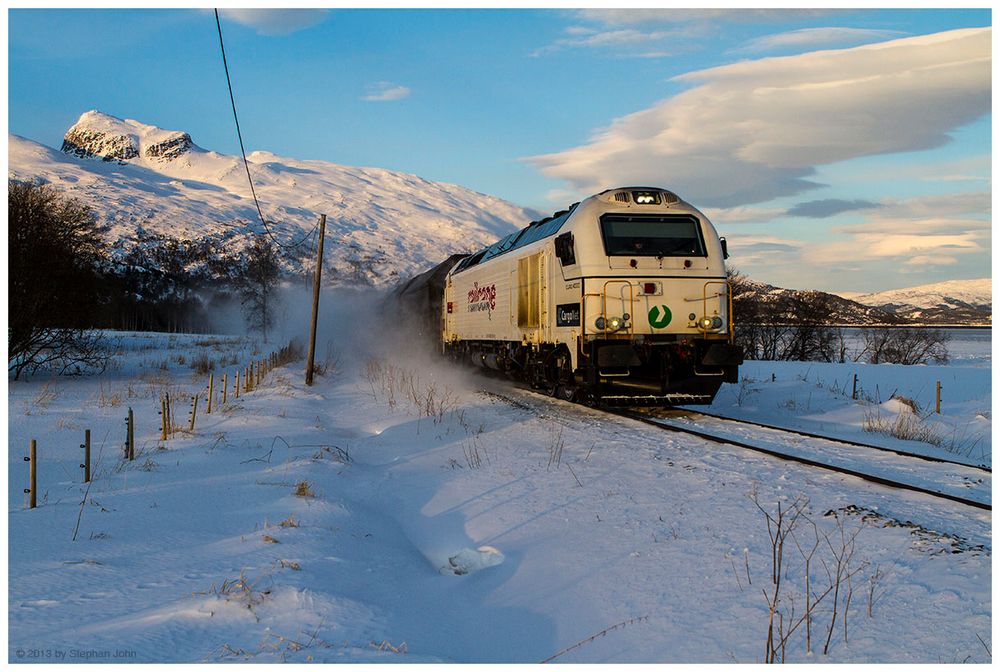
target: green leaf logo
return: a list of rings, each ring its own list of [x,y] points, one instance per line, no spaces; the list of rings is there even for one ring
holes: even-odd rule
[[[650,325],[654,328],[664,328],[672,321],[672,315],[670,309],[665,305],[658,305],[650,308],[648,315]]]

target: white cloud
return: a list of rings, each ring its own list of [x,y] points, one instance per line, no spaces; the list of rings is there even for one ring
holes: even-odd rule
[[[677,35],[674,31],[667,30],[651,31],[645,31],[629,28],[599,31],[579,26],[572,26],[564,30],[569,37],[560,38],[550,45],[536,49],[532,52],[530,56],[537,57],[566,49],[585,48],[623,48],[627,51],[631,51],[636,47],[658,42]],[[662,50],[642,53],[654,53],[658,55],[668,55]]]
[[[315,25],[323,21],[329,15],[329,10],[321,9],[219,9],[220,15],[227,19],[255,29],[260,35],[286,35]]]
[[[733,51],[738,52],[758,53],[789,48],[804,48],[856,45],[869,42],[882,41],[900,37],[905,34],[900,31],[834,27],[823,27],[795,30],[761,37],[751,40]]]
[[[880,209],[870,211],[871,215],[863,223],[837,227],[831,230],[839,239],[809,246],[804,256],[805,261],[813,266],[865,261],[881,261],[892,266],[949,265],[957,263],[958,258],[981,259],[988,255],[991,243],[989,192],[968,192],[929,196],[904,200],[886,199]]]
[[[886,198],[880,202],[881,208],[873,213],[868,223],[839,227],[833,230],[848,232],[871,227],[873,223],[881,229],[896,227],[915,227],[922,231],[937,230],[932,228],[934,222],[944,222],[946,226],[955,221],[970,222],[978,222],[982,226],[989,226],[988,216],[991,212],[990,192],[985,191],[974,191],[924,196],[905,199]],[[975,219],[976,215],[982,219]]]
[[[767,223],[786,214],[785,208],[766,208],[741,206],[730,208],[704,208],[703,211],[716,226],[726,226],[732,224],[759,223]]]
[[[385,102],[401,100],[409,96],[411,91],[408,87],[391,83],[392,82],[382,81],[366,86],[367,93],[362,97],[362,100],[373,102]]]
[[[797,240],[773,236],[761,231],[741,233],[727,232],[725,235],[731,257],[729,265],[744,272],[759,268],[772,270],[778,267],[797,264],[805,243]]]
[[[654,23],[689,23],[705,21],[722,21],[736,23],[753,23],[777,21],[783,21],[827,15],[837,10],[819,9],[682,9],[659,8],[653,9],[631,8],[629,9],[583,9],[575,12],[582,18],[609,26],[628,25],[640,25]]]
[[[947,266],[958,264],[958,259],[954,257],[944,256],[931,256],[925,255],[911,258],[904,262],[904,266],[924,267],[927,266]]]
[[[527,159],[549,176],[566,180],[578,191],[593,193],[611,184],[663,184],[697,205],[725,207],[760,202],[814,188],[813,167],[863,156],[933,148],[947,143],[949,131],[990,112],[991,34],[990,28],[951,31],[847,49],[741,62],[681,76],[678,81],[693,83],[694,87],[645,110],[614,120],[610,127],[597,132],[588,144],[561,152]]]

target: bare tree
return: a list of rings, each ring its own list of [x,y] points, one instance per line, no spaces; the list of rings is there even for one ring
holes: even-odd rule
[[[43,366],[61,373],[81,373],[89,369],[104,369],[107,355],[101,349],[98,334],[88,331],[103,293],[103,284],[97,270],[101,244],[92,210],[78,201],[61,197],[50,186],[8,180],[8,242],[9,282],[8,365],[16,380],[24,373],[32,373]]]
[[[258,236],[248,249],[241,280],[241,291],[244,313],[250,329],[262,332],[264,341],[268,341],[268,331],[273,324],[275,303],[274,296],[280,274],[279,260],[276,246],[263,236]]]
[[[753,283],[744,274],[730,267],[728,273],[733,295],[733,307],[736,342],[743,347],[746,359],[773,360],[782,359],[792,328],[788,315],[794,312],[790,305],[790,299],[782,294],[769,294],[763,295],[756,290]]]
[[[871,327],[863,329],[861,333],[863,348],[860,357],[873,364],[889,363],[913,365],[932,362],[939,363],[947,363],[949,356],[947,346],[950,336],[944,331],[939,329]]]
[[[845,361],[847,354],[847,343],[844,332],[831,324],[834,307],[832,296],[818,291],[800,292],[778,291],[763,292],[743,274],[735,269],[728,269],[728,275],[732,290],[736,342],[742,346],[747,359],[769,360],[820,361]]]
[[[795,361],[835,361],[835,331],[829,324],[832,307],[830,295],[819,292],[811,291],[802,293],[791,299],[787,307],[789,313],[787,317],[791,325],[781,359]]]

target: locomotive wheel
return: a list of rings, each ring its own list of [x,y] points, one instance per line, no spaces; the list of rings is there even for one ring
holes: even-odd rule
[[[550,396],[572,400],[576,391],[576,387],[570,367],[570,355],[565,346],[561,346],[548,354],[541,369],[544,376],[544,389]]]

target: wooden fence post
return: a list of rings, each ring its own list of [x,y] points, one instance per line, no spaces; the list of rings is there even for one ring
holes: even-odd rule
[[[84,483],[90,482],[91,478],[91,429],[85,429],[85,443],[80,445],[84,450],[84,463],[80,465],[84,470]]]
[[[196,417],[197,408],[199,395],[195,394],[193,398],[192,408],[189,429],[190,432],[194,432]]]
[[[29,501],[29,508],[36,508],[37,502],[37,481],[36,466],[37,462],[36,439],[30,439],[29,457],[24,458],[29,464],[29,488],[24,491],[30,494]]]
[[[936,389],[935,412],[940,415],[941,403],[941,391],[942,387],[940,381],[936,381]]]
[[[226,405],[227,401],[227,393],[228,373],[224,373],[222,383],[222,398],[221,403]]]
[[[240,390],[240,370],[237,370],[236,372],[234,390],[234,398],[237,399],[239,398]]]
[[[171,411],[171,404],[169,394],[169,392],[165,392],[165,435],[168,439],[173,430]]]
[[[208,388],[208,394],[207,403],[206,414],[211,414],[212,410],[214,390],[214,374],[210,373],[209,383]]]
[[[127,421],[127,431],[126,454],[127,459],[134,460],[134,418],[133,409],[129,406]]]
[[[857,383],[858,377],[856,373],[854,375],[853,382],[852,399],[855,400],[857,399]]]

